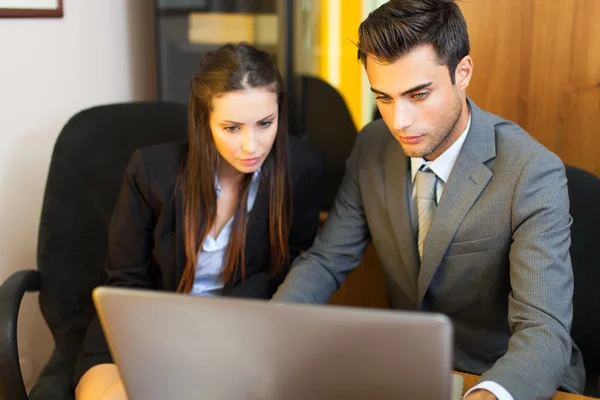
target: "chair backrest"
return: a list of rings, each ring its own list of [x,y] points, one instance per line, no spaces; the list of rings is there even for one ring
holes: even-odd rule
[[[586,391],[590,394],[600,395],[598,391],[598,380],[600,376],[600,253],[600,189],[600,178],[581,169],[571,166],[566,166],[570,204],[570,212],[573,219],[571,230],[572,242],[570,252],[574,271],[575,285],[573,302],[574,313],[571,333],[574,341],[579,347],[583,355],[588,383]],[[595,394],[589,390],[596,390]]]
[[[350,154],[356,140],[357,130],[349,110],[342,96],[333,86],[319,78],[303,74],[300,78],[300,116],[299,121],[300,135],[324,155],[325,159],[325,177],[324,210],[329,210],[345,173],[346,161]]]
[[[38,269],[40,273],[40,308],[54,338],[56,346],[52,357],[32,391],[45,398],[55,398],[49,393],[69,389],[74,362],[93,312],[91,293],[93,288],[104,283],[106,278],[104,267],[107,250],[107,228],[123,179],[126,166],[135,149],[187,137],[187,106],[179,103],[157,102],[141,102],[105,105],[84,110],[73,116],[62,129],[54,146],[44,196],[38,240]]]

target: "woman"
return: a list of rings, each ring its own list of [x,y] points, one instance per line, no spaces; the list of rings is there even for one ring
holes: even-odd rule
[[[286,135],[287,113],[282,79],[269,55],[245,43],[228,45],[206,55],[191,83],[189,107],[189,141],[158,145],[135,152],[127,169],[123,185],[110,223],[107,268],[109,285],[176,291],[196,295],[218,295],[269,299],[283,279],[292,260],[311,245],[317,229],[322,189],[322,164],[320,155],[299,140]],[[112,362],[97,317],[89,327],[75,370],[76,396],[77,400],[98,399],[125,399],[126,395],[116,367]]]

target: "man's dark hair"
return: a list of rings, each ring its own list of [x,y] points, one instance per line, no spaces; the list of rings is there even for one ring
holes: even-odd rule
[[[369,14],[359,27],[358,58],[365,66],[368,57],[373,57],[377,62],[392,63],[416,48],[425,45],[431,45],[437,54],[440,63],[448,67],[452,83],[455,83],[454,73],[460,60],[469,54],[470,48],[469,39],[465,20],[457,4],[452,0],[391,0]]]

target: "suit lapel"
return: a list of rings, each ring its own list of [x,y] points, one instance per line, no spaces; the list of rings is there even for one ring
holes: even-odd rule
[[[418,301],[421,302],[445,253],[461,223],[491,178],[492,172],[483,165],[477,158],[467,151],[461,151],[445,188],[433,222],[424,243],[424,252],[418,279]]]
[[[447,182],[435,216],[424,244],[424,254],[418,278],[418,303],[422,301],[440,264],[460,225],[494,174],[484,163],[495,156],[495,134],[493,125],[481,110],[469,100],[469,104],[471,108],[471,125],[470,130],[452,170]]]
[[[409,209],[410,194],[408,189],[410,186],[410,175],[408,172],[409,160],[404,153],[398,143],[394,141],[387,148],[385,160],[385,170],[384,184],[386,196],[386,204],[389,214],[390,221],[401,256],[410,278],[412,282],[416,281],[418,272],[418,255],[415,234],[412,227],[410,218]]]

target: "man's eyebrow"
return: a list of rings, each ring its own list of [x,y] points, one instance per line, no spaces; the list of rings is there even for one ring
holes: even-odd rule
[[[434,83],[432,82],[428,82],[416,86],[405,91],[401,93],[401,97],[406,95],[426,88],[432,85]],[[393,97],[388,94],[372,87],[369,89],[374,93],[389,97]]]
[[[389,97],[391,97],[390,95],[372,87],[370,89],[373,93],[378,94]]]
[[[401,95],[402,96],[424,89],[432,85],[434,83],[432,82],[428,82],[416,86],[403,92]]]

